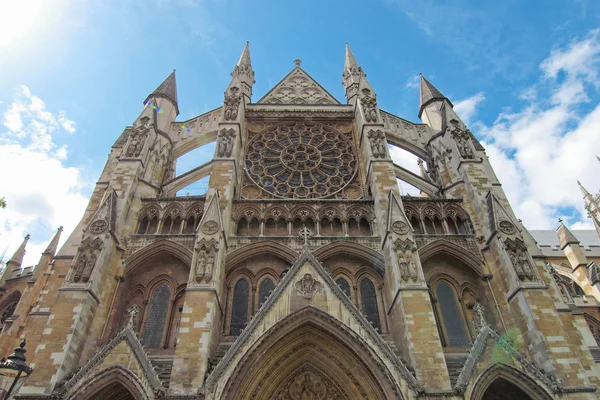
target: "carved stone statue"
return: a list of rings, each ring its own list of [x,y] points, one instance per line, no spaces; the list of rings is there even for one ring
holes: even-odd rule
[[[215,260],[212,249],[207,258],[204,276],[205,282],[209,283],[212,277],[212,276],[214,265]]]
[[[240,88],[234,86],[229,89],[229,95],[226,95],[224,101],[224,112],[223,116],[226,121],[231,121],[236,119],[238,115],[238,110],[241,99],[238,93]]]
[[[205,249],[201,250],[200,250],[196,267],[196,282],[201,282],[204,277],[204,273],[207,261]]]
[[[233,149],[233,145],[235,136],[235,129],[222,129],[218,135],[218,153],[217,151],[219,157],[230,157],[232,153]]]
[[[380,130],[371,130],[367,135],[369,139],[373,156],[375,158],[386,158],[385,134]]]
[[[128,157],[139,157],[141,153],[150,129],[148,124],[150,120],[149,118],[145,116],[140,119],[141,124],[134,128],[130,136],[130,142],[128,148],[127,146],[126,155]]]
[[[462,158],[467,159],[473,159],[474,157],[472,145],[471,140],[471,135],[469,130],[463,130],[456,125],[452,131],[452,136],[456,143],[460,154]]]
[[[377,107],[377,102],[374,96],[371,95],[371,91],[365,88],[362,91],[363,94],[360,100],[363,110],[366,122],[376,122],[378,118],[376,109]]]

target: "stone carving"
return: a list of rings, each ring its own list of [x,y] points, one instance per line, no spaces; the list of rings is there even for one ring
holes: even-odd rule
[[[371,94],[371,90],[366,88],[362,89],[362,95],[360,101],[362,106],[366,122],[372,123],[377,122],[378,117],[377,116],[377,102],[375,96]]]
[[[498,225],[500,230],[504,233],[510,235],[515,233],[516,231],[516,227],[511,222],[504,220],[500,221]]]
[[[140,119],[141,124],[134,128],[130,135],[130,141],[126,151],[126,157],[139,157],[145,143],[150,130],[150,117],[145,116]]]
[[[90,226],[90,231],[95,234],[99,234],[103,232],[107,229],[108,225],[108,223],[104,220],[95,220]]]
[[[321,288],[321,283],[315,280],[311,274],[308,273],[303,276],[303,278],[297,282],[296,282],[295,286],[299,294],[307,299],[311,299],[314,293]]]
[[[458,120],[450,120],[451,126],[447,126],[447,130],[450,130],[452,136],[457,145],[460,154],[462,158],[467,159],[474,159],[474,153],[472,145],[471,132],[467,129],[464,130],[460,128]]]
[[[279,83],[262,99],[257,103],[276,104],[336,104],[335,99],[313,80],[301,69],[297,68],[292,74]]]
[[[518,239],[513,242],[510,239],[505,242],[506,246],[506,250],[519,279],[522,281],[526,279],[530,281],[534,279],[535,274],[534,273],[533,267],[529,259],[527,251],[525,246],[523,242]]]
[[[308,244],[308,240],[314,235],[312,231],[309,229],[305,227],[299,232],[299,236],[304,240],[304,245],[307,246]]]
[[[234,86],[229,89],[229,95],[226,95],[224,101],[224,111],[223,116],[225,121],[232,121],[237,119],[241,98],[239,94],[239,88]]]
[[[135,328],[135,321],[136,317],[140,310],[140,307],[137,305],[133,305],[133,306],[126,310],[129,315],[129,317],[127,327],[132,330],[136,329]]]
[[[392,230],[396,233],[401,235],[405,234],[409,232],[409,228],[408,224],[402,221],[395,221],[392,225]]]
[[[327,397],[327,389],[320,377],[311,372],[306,371],[294,378],[294,380],[289,389],[290,400],[321,400],[332,397]]]
[[[309,121],[304,122],[286,122],[266,124],[261,132],[252,135],[247,146],[247,153],[244,163],[244,169],[249,179],[267,195],[279,198],[324,198],[337,194],[350,184],[355,175],[357,167],[356,154],[350,135],[340,133],[333,124],[325,124]]]
[[[211,220],[204,222],[201,228],[202,232],[208,235],[210,235],[214,234],[218,231],[218,227],[219,227],[217,222],[212,220]]]
[[[84,240],[78,250],[79,255],[75,264],[75,269],[73,277],[73,282],[88,282],[95,266],[98,254],[102,247],[102,241],[99,239],[92,240],[88,238]]]
[[[385,135],[383,131],[379,130],[370,130],[367,135],[369,139],[373,156],[375,158],[385,158],[386,154]]]
[[[196,266],[196,277],[195,279],[197,283],[201,283],[203,280],[207,283],[211,281],[213,275],[216,256],[217,254],[217,248],[215,243],[202,243],[198,250],[198,256]]]
[[[413,256],[413,252],[416,251],[416,245],[409,239],[404,240],[398,239],[394,244],[397,260],[401,275],[401,278],[406,282],[410,281],[414,282],[418,282],[418,273],[416,264]]]
[[[230,157],[232,153],[234,141],[237,132],[233,129],[222,129],[218,135],[218,157]]]

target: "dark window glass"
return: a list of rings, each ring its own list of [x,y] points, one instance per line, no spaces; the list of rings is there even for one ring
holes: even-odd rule
[[[363,312],[366,316],[368,321],[372,323],[373,327],[379,332],[381,332],[381,327],[377,302],[377,298],[375,288],[372,281],[370,279],[364,278],[360,283],[361,300],[362,304]]]
[[[259,309],[264,303],[267,299],[273,290],[274,290],[275,286],[273,282],[270,278],[267,278],[262,281],[261,282],[259,288]]]
[[[343,278],[342,279],[341,277],[336,280],[336,283],[346,295],[349,298],[351,298],[351,292],[349,283]]]
[[[248,314],[249,285],[245,279],[239,279],[236,284],[235,283],[232,304],[232,310],[230,330],[230,335],[235,336],[239,335],[247,324]]]
[[[149,217],[145,216],[140,223],[138,231],[138,234],[145,234],[148,226],[148,218]]]
[[[585,296],[585,293],[581,287],[576,283],[572,284],[574,285],[575,294],[578,296]]]
[[[143,337],[143,344],[149,348],[157,348],[161,345],[163,333],[171,295],[171,291],[169,287],[166,283],[161,283],[154,291],[150,303],[146,319]]]
[[[455,294],[452,288],[446,282],[441,282],[437,285],[436,294],[442,319],[447,335],[448,346],[459,346],[468,345],[469,343],[458,306]]]

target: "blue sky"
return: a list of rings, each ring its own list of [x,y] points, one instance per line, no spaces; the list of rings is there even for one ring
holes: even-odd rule
[[[454,102],[456,108],[484,144],[517,214],[531,229],[554,229],[560,215],[574,228],[590,227],[575,180],[580,179],[592,193],[600,189],[600,166],[594,157],[600,150],[599,68],[600,56],[600,3],[586,0],[502,1],[432,0],[334,1],[305,1],[301,2],[221,0],[118,0],[34,0],[0,1],[0,159],[4,160],[0,183],[0,195],[7,197],[8,209],[0,211],[0,254],[7,246],[11,254],[27,232],[32,234],[26,262],[33,264],[58,225],[65,225],[64,240],[77,223],[114,140],[139,114],[144,98],[176,67],[180,113],[178,120],[185,120],[221,105],[229,75],[246,41],[250,41],[253,67],[256,73],[253,100],[258,100],[294,66],[293,59],[303,59],[303,68],[341,101],[345,100],[341,80],[345,45],[347,41],[376,91],[381,109],[417,122],[418,100],[417,76],[421,72]],[[190,168],[212,151],[209,147],[182,159],[179,171]],[[414,158],[397,150],[393,157],[413,170],[416,166]]]

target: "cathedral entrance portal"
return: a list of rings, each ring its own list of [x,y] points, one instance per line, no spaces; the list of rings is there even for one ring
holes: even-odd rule
[[[356,339],[347,331],[331,326],[330,318],[319,310],[304,309],[286,318],[275,326],[239,361],[223,392],[222,399],[237,399],[318,400],[330,399],[334,400],[403,398],[398,388],[382,365],[377,365],[375,354]]]

